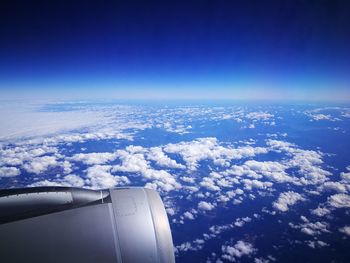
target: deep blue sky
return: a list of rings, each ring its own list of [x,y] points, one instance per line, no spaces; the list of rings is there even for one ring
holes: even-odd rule
[[[2,96],[24,96],[30,94],[40,95],[88,97],[183,98],[289,98],[350,99],[349,89],[350,77],[350,1],[324,0],[310,1],[261,1],[206,1],[202,0],[172,1],[67,1],[9,1],[0,5],[0,87]]]

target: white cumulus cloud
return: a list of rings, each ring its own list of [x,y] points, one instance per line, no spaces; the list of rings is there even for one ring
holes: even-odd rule
[[[104,164],[111,161],[115,160],[117,156],[116,155],[115,153],[111,153],[105,152],[103,153],[82,153],[76,154],[71,157],[71,160],[76,161],[82,162],[88,165]]]
[[[333,207],[338,208],[349,208],[350,206],[350,195],[344,194],[337,194],[330,196],[328,199],[329,204]]]
[[[280,212],[285,212],[289,210],[289,207],[295,204],[299,201],[301,201],[305,199],[298,193],[291,191],[287,191],[289,192],[284,192],[280,194],[277,200],[273,203],[273,207],[277,210],[282,211]]]
[[[215,208],[215,207],[216,206],[211,203],[204,201],[200,201],[198,204],[198,208],[205,211],[209,211]]]
[[[31,173],[38,174],[42,173],[45,171],[50,167],[56,166],[59,164],[58,163],[55,156],[45,156],[41,157],[38,157],[33,159],[28,163],[26,163],[23,167],[26,171]]]
[[[11,177],[18,176],[20,174],[20,170],[18,168],[14,167],[0,167],[0,177]]]
[[[345,227],[339,228],[339,231],[349,236],[350,236],[350,226],[343,226]]]
[[[223,253],[221,257],[226,260],[227,260],[231,262],[235,262],[237,258],[241,258],[243,256],[247,256],[256,252],[256,250],[251,243],[250,243],[240,240],[241,241],[237,241],[237,243],[232,246],[228,245],[223,245],[221,248],[221,249]]]

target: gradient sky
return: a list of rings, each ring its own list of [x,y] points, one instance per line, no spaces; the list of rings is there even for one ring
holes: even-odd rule
[[[278,0],[274,1],[207,1],[203,0],[171,1],[86,1],[47,1],[8,1],[0,6],[0,95],[4,98],[17,97],[98,98],[150,98],[171,99],[175,98],[234,99],[285,99],[350,100],[350,1],[325,0],[285,1]]]

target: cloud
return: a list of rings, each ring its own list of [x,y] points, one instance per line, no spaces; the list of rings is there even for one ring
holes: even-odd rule
[[[0,105],[0,123],[2,124],[0,130],[0,139],[11,139],[25,137],[31,137],[42,136],[59,132],[82,128],[85,127],[96,124],[104,117],[100,112],[90,110],[70,111],[42,111],[43,104],[33,104],[17,103],[5,103]]]
[[[293,182],[293,178],[287,175],[288,174],[284,170],[288,168],[286,166],[278,162],[269,161],[261,162],[253,160],[249,160],[244,163],[243,168],[244,169],[248,171],[252,171],[257,174],[266,177],[271,180],[277,182],[281,183],[286,182]]]
[[[129,146],[124,150],[118,150],[117,153],[118,158],[123,162],[119,165],[113,166],[112,171],[115,172],[124,172],[137,173],[141,175],[146,179],[150,180],[152,181],[145,184],[147,188],[162,190],[168,192],[177,189],[181,188],[181,184],[177,182],[173,175],[168,172],[164,170],[156,170],[151,167],[149,161],[145,159],[145,153],[148,151],[142,147]]]
[[[336,194],[329,197],[328,198],[328,202],[332,207],[339,208],[349,208],[350,206],[350,196],[346,194]]]
[[[123,185],[128,184],[130,183],[129,179],[125,176],[113,176],[111,173],[112,166],[108,165],[95,165],[88,168],[87,171],[86,175],[88,184],[91,185],[92,188],[97,189],[111,188],[119,185]]]
[[[85,164],[89,165],[104,164],[111,161],[115,160],[117,156],[116,153],[111,153],[106,152],[102,153],[81,153],[73,155],[70,159],[77,162],[82,162]]]
[[[184,176],[180,178],[182,181],[189,183],[195,183],[195,179],[191,177]]]
[[[246,118],[254,120],[266,120],[270,119],[274,117],[274,115],[269,113],[263,112],[259,111],[261,112],[252,112],[246,115]]]
[[[184,213],[184,217],[188,219],[193,220],[194,219],[194,215],[190,212],[187,211]]]
[[[325,247],[330,245],[328,244],[327,243],[320,240],[316,240],[318,241],[307,241],[307,245],[312,248],[314,249],[316,248],[320,248]]]
[[[46,180],[42,180],[28,185],[28,187],[48,186],[58,186],[77,187],[88,187],[85,183],[84,179],[76,175],[72,174],[65,176],[62,178],[57,179],[54,181]]]
[[[83,187],[85,184],[84,180],[79,176],[77,175],[71,174],[69,175],[68,175],[63,178],[66,183],[70,186],[75,187]]]
[[[168,213],[170,216],[174,216],[175,214],[175,210],[172,208],[166,208],[167,215]]]
[[[247,223],[252,221],[253,220],[249,217],[243,217],[245,218],[240,218],[236,219],[236,221],[234,223],[235,226],[238,227],[242,227]]]
[[[203,160],[213,160],[214,164],[221,166],[229,166],[231,160],[245,158],[254,156],[258,154],[266,153],[267,149],[260,147],[256,147],[246,146],[238,148],[225,147],[220,145],[219,144],[217,139],[212,137],[206,138],[200,138],[193,141],[187,142],[182,142],[175,144],[169,144],[164,147],[165,152],[177,154],[181,155],[186,163],[188,169],[192,171],[196,170],[198,167],[198,163]]]
[[[346,185],[343,184],[339,182],[325,182],[324,184],[320,186],[320,190],[326,191],[325,190],[331,191],[335,191],[341,193],[345,193],[347,192]]]
[[[289,192],[284,192],[279,195],[278,200],[273,203],[273,207],[277,210],[282,211],[280,212],[285,212],[289,210],[289,207],[295,204],[299,201],[301,201],[305,200],[300,194],[292,191],[287,191]]]
[[[48,145],[42,145],[34,143],[33,146],[29,141],[29,143],[14,145],[12,147],[4,148],[0,149],[0,165],[9,166],[16,166],[23,165],[23,163],[32,161],[36,157],[42,156],[46,154],[57,154],[58,150],[56,147],[46,146]]]
[[[221,248],[223,255],[222,253],[222,258],[231,262],[235,262],[237,258],[241,258],[243,256],[247,256],[252,254],[256,252],[256,250],[251,243],[250,243],[240,240],[241,241],[237,241],[237,243],[232,246],[228,245],[223,245]]]
[[[346,118],[350,118],[350,109],[344,109],[344,110],[341,114],[341,116]]]
[[[63,173],[66,174],[68,174],[72,172],[72,167],[71,163],[65,160],[66,161],[61,162],[61,164],[60,164],[63,169]]]
[[[242,127],[245,128],[253,129],[257,126],[254,125],[258,122],[262,123],[262,124],[274,126],[276,125],[275,121],[273,120],[274,116],[273,114],[261,111],[257,111],[259,112],[251,112],[245,115],[244,117],[247,119],[253,121],[251,122],[254,122],[244,126]]]
[[[202,249],[205,242],[203,239],[197,239],[192,242],[185,242],[180,245],[175,247],[175,253],[181,252],[192,251],[197,251]]]
[[[301,232],[305,233],[305,234],[313,236],[317,235],[321,233],[321,231],[326,232],[327,232],[326,225],[320,222],[315,222],[317,223],[310,223],[301,228]]]
[[[220,225],[214,225],[209,228],[210,234],[208,236],[211,238],[213,238],[225,231],[229,230],[235,227],[233,223],[232,225],[230,222],[230,224]]]
[[[236,227],[243,227],[243,225],[252,221],[253,220],[249,217],[241,217],[243,218],[238,218],[232,223],[227,224],[223,225],[214,225],[210,227],[209,226],[209,231],[207,233],[203,233],[202,236],[204,238],[197,238],[194,240],[190,242],[185,242],[178,246],[176,246],[176,253],[177,253],[190,250],[197,251],[201,249],[203,249],[204,242],[206,242],[214,238],[215,238],[222,233]],[[254,216],[255,218],[259,217],[256,213]],[[193,209],[191,213],[194,213]]]
[[[33,159],[28,163],[26,163],[23,167],[27,172],[36,174],[40,174],[47,170],[50,167],[58,166],[59,164],[55,156],[45,156],[41,157],[38,157]]]
[[[350,236],[350,226],[345,226],[341,228],[339,228],[339,230],[340,232],[346,234],[348,236]]]
[[[331,121],[341,121],[341,119],[337,117],[346,117],[343,113],[347,110],[346,108],[332,107],[325,107],[323,108],[317,108],[310,110],[304,112],[304,114],[310,117],[310,121],[326,121],[324,120]],[[331,116],[330,111],[332,111],[332,115]]]
[[[339,121],[342,120],[338,118],[329,114],[325,113],[325,111],[334,110],[339,110],[339,108],[335,109],[337,108],[324,107],[326,108],[318,108],[311,110],[305,111],[304,114],[311,118],[310,121],[322,121],[326,120],[329,121]],[[342,115],[341,115],[341,116],[345,117]]]
[[[347,172],[342,172],[340,175],[344,181],[350,182],[350,166],[347,167]]]
[[[328,227],[329,225],[325,222],[315,221],[317,222],[309,222],[309,220],[305,217],[302,216],[301,218],[303,222],[304,223],[297,224],[289,223],[289,226],[295,229],[300,229],[301,232],[307,235],[314,236],[319,235],[322,233],[329,233]]]
[[[311,214],[315,215],[319,217],[322,217],[331,213],[331,211],[327,208],[323,207],[319,207],[313,210],[311,210]]]
[[[189,133],[189,130],[193,128],[192,127],[191,125],[173,124],[169,122],[165,122],[164,124],[158,124],[157,127],[161,127],[168,132],[174,133],[181,134],[181,135]]]
[[[231,190],[228,191],[223,193],[224,194],[219,195],[217,199],[220,202],[227,202],[229,201],[237,195],[236,191],[239,190],[240,190],[242,189],[238,189],[235,191]],[[242,192],[244,193],[243,190]]]
[[[301,216],[302,223],[298,224],[289,223],[289,226],[295,229],[300,229],[302,233],[312,236],[320,235],[322,233],[330,233],[330,231],[328,229],[329,224],[325,223],[327,222],[322,222],[318,221],[314,222],[315,223],[309,221],[305,216]]]
[[[151,147],[147,155],[147,159],[155,161],[158,164],[156,165],[163,166],[169,168],[180,169],[184,169],[185,167],[185,166],[176,162],[175,160],[171,159],[167,156],[165,154],[160,147]]]
[[[271,151],[275,151],[279,153],[284,152],[291,156],[292,158],[284,162],[284,165],[288,168],[298,168],[298,173],[302,176],[299,178],[294,178],[294,183],[296,184],[307,185],[312,184],[314,185],[321,184],[328,180],[328,176],[332,174],[321,167],[323,163],[322,157],[322,153],[311,150],[304,150],[298,148],[293,144],[286,142],[268,139],[267,144],[270,148]]]
[[[0,177],[12,177],[20,175],[20,170],[18,168],[14,167],[0,167]]]
[[[115,165],[113,169],[115,170],[113,171],[132,172],[137,172],[144,173],[148,168],[149,170],[149,163],[145,158],[143,153],[135,153],[131,152],[129,147],[129,149],[123,150],[119,150],[117,151],[118,157],[122,162],[122,164],[120,165]]]
[[[268,259],[260,258],[255,258],[254,261],[254,263],[269,263],[270,261]]]
[[[165,152],[181,154],[187,165],[190,170],[196,170],[199,161],[207,159],[216,155],[220,155],[220,153],[213,153],[217,147],[217,138],[203,138],[190,142],[183,142],[176,144],[169,144],[164,147]]]
[[[40,181],[27,185],[27,187],[34,187],[51,186],[68,186],[63,183],[58,181],[40,180],[42,181]]]
[[[270,189],[273,185],[273,183],[269,182],[262,182],[254,179],[254,180],[247,179],[243,179],[242,182],[244,184],[244,188],[248,190],[252,190],[253,188],[262,189]]]
[[[312,119],[317,121],[322,120],[332,120],[332,117],[330,115],[320,114],[311,114],[313,115],[309,115]]]
[[[35,140],[30,140],[21,142],[10,148],[0,150],[0,166],[17,166],[16,169],[20,169],[30,173],[37,174],[35,175],[41,174],[52,168],[59,168],[59,173],[68,174],[72,172],[72,166],[69,161],[65,160],[65,156],[59,153],[59,148],[50,144],[46,142],[40,142],[40,143]]]
[[[10,140],[15,141],[24,138],[40,138],[46,140],[49,136],[51,141],[56,141],[75,142],[95,139],[96,140],[110,138],[119,138],[131,140],[132,138],[131,134],[125,131],[130,129],[140,130],[151,127],[145,115],[139,114],[140,109],[134,106],[102,104],[67,103],[53,103],[49,101],[39,101],[27,103],[13,101],[9,103],[2,103],[0,106],[0,123],[2,123],[0,130],[0,140]]]
[[[199,184],[201,184],[199,185],[211,191],[219,191],[220,189],[220,187],[216,185],[215,184],[214,179],[212,178],[206,177],[205,176]]]
[[[208,202],[204,201],[200,201],[198,204],[198,207],[200,210],[209,211],[215,208],[215,205],[212,204]]]

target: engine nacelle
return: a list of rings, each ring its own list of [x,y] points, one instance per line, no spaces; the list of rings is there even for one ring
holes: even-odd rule
[[[171,233],[167,215],[160,197],[156,191],[142,188],[118,188],[98,191],[65,187],[40,187],[36,188],[12,189],[0,190],[0,262],[24,262],[67,263],[71,262],[94,263],[124,263],[149,262],[170,263],[175,262]]]

